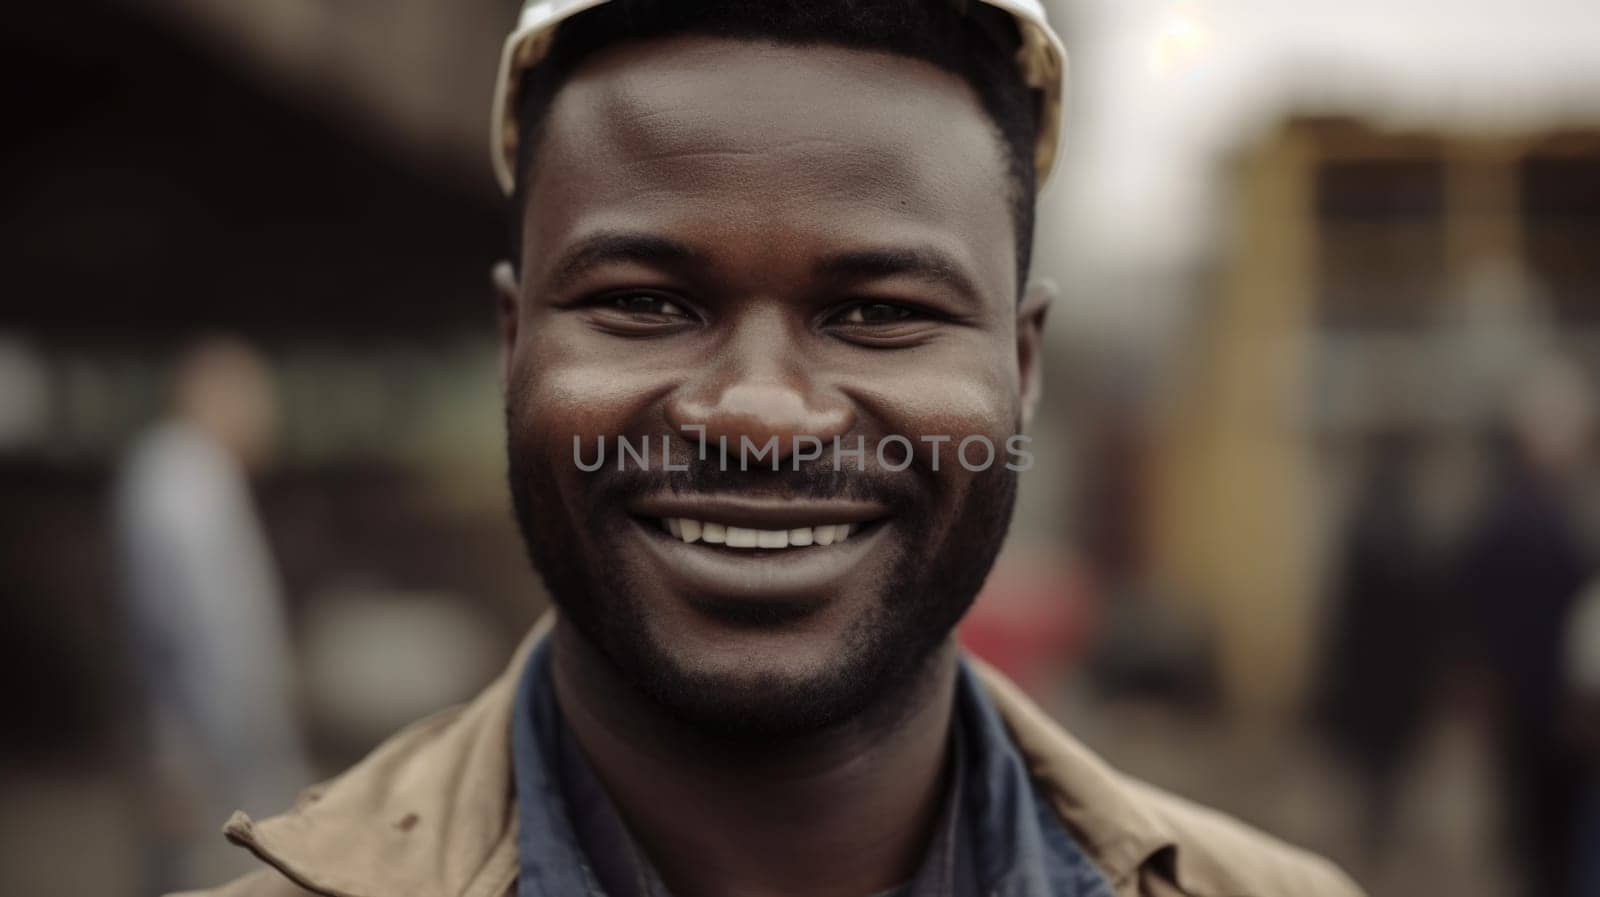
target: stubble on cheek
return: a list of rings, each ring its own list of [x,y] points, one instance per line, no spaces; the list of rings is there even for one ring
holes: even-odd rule
[[[962,436],[978,433],[997,440],[997,468],[1003,463],[1004,430],[992,434],[1004,398],[982,382],[960,381],[945,395],[882,395],[878,401],[909,413],[889,415],[903,424],[915,422],[916,465],[909,474],[922,482],[917,495],[901,508],[899,545],[864,574],[862,598],[807,636],[817,641],[789,657],[797,666],[763,665],[758,652],[730,669],[674,640],[686,606],[648,607],[652,584],[630,581],[628,565],[607,560],[635,534],[631,518],[608,505],[607,492],[622,480],[606,471],[581,472],[573,458],[575,436],[591,460],[600,437],[606,439],[614,467],[616,437],[644,420],[662,388],[659,377],[649,386],[628,371],[580,362],[556,371],[512,367],[507,387],[508,466],[518,519],[530,557],[566,617],[658,702],[714,728],[774,732],[803,730],[857,711],[944,641],[982,583],[1006,528],[1016,481],[1002,469],[983,476],[959,468],[956,450]],[[919,441],[920,435],[942,430],[955,438],[939,447],[941,474],[929,471],[933,446]],[[724,662],[739,654],[716,652]]]

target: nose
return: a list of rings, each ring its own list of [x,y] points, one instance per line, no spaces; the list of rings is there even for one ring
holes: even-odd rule
[[[667,405],[668,422],[687,440],[698,441],[701,426],[709,457],[716,456],[716,448],[725,438],[729,457],[735,457],[747,438],[759,456],[749,456],[752,469],[789,458],[798,448],[809,453],[816,450],[804,437],[813,437],[825,446],[849,431],[855,420],[847,399],[835,390],[823,388],[797,346],[795,337],[775,315],[750,315],[756,320],[744,321],[716,355],[708,359],[702,374],[677,392]],[[776,439],[776,460],[764,449]]]

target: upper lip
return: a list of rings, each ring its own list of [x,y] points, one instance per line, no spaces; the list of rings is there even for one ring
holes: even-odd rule
[[[861,524],[887,516],[888,506],[878,502],[849,499],[788,499],[780,497],[731,494],[686,494],[658,493],[629,502],[627,510],[637,516],[659,518],[682,518],[760,530],[776,530],[848,523]]]

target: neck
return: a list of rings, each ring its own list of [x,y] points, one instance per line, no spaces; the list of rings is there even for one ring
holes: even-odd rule
[[[571,732],[631,830],[673,893],[701,895],[859,897],[894,887],[914,875],[934,826],[944,788],[957,663],[953,640],[936,650],[917,677],[858,717],[831,729],[772,744],[728,743],[709,736],[669,714],[626,681],[618,669],[565,619],[555,627],[553,665],[556,693]]]

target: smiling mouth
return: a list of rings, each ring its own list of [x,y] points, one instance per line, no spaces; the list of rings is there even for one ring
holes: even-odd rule
[[[662,543],[696,547],[699,553],[766,557],[795,556],[839,552],[846,542],[856,546],[891,517],[891,509],[884,503],[869,500],[788,498],[759,494],[685,494],[657,493],[631,501],[626,509],[644,529],[655,532]]]
[[[640,538],[627,544],[640,551],[638,557],[667,590],[701,611],[728,620],[727,608],[754,602],[820,608],[847,594],[857,577],[872,575],[880,561],[892,555],[895,518],[888,504],[871,500],[817,499],[746,493],[697,494],[660,492],[630,500],[625,510]]]
[[[765,550],[827,546],[847,541],[853,533],[860,531],[864,524],[858,523],[825,524],[784,529],[759,529],[735,526],[683,517],[657,518],[657,524],[673,537],[689,544],[699,543],[721,546],[732,549]]]

